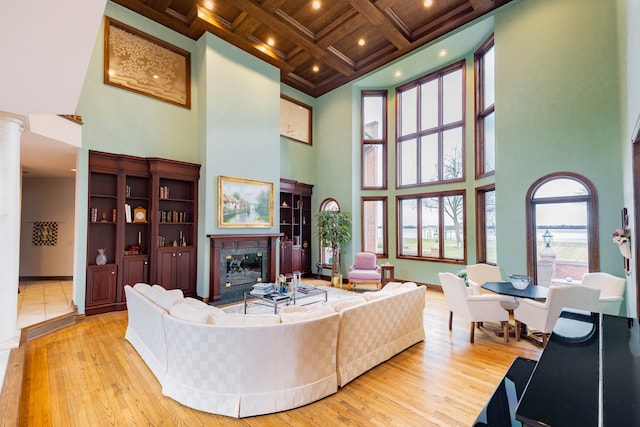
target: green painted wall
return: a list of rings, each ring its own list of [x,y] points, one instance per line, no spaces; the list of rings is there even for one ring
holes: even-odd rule
[[[622,277],[622,261],[617,248],[611,241],[611,234],[620,224],[620,210],[623,206],[620,140],[619,74],[616,53],[616,12],[611,3],[594,0],[545,0],[521,2],[495,16],[497,142],[498,146],[496,175],[498,231],[498,257],[500,265],[509,273],[526,272],[525,217],[525,194],[534,181],[549,173],[568,171],[583,175],[595,185],[599,197],[600,269]]]

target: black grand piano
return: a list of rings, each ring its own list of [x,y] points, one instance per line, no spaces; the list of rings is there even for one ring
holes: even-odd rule
[[[564,311],[556,323],[551,337],[538,362],[520,357],[515,359],[502,381],[474,423],[474,427],[515,427],[601,427],[640,426],[640,326],[638,320],[596,313],[590,314]]]

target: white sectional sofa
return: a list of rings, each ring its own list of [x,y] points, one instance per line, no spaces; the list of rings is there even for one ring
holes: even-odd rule
[[[125,337],[134,347],[161,384],[163,394],[187,406],[203,411],[234,417],[245,417],[287,410],[313,402],[334,393],[354,378],[417,342],[424,340],[423,317],[426,290],[413,284],[388,284],[382,291],[365,293],[363,297],[339,300],[326,305],[284,307],[278,315],[233,315],[190,298],[183,298],[180,291],[166,291],[158,285],[139,284],[125,287],[129,318]]]

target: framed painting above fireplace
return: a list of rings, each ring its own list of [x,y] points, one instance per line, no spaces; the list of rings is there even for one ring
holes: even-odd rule
[[[218,197],[218,227],[223,228],[273,228],[274,220],[273,183],[254,180],[219,176]]]

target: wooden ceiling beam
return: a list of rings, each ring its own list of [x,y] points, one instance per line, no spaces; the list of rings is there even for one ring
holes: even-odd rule
[[[341,60],[320,47],[313,41],[306,37],[291,29],[289,25],[265,11],[251,0],[234,0],[235,6],[246,12],[249,15],[288,37],[295,43],[302,47],[319,60],[323,61],[340,73],[346,76],[351,76],[354,72],[353,68],[346,64]]]
[[[147,6],[159,12],[163,13],[168,9],[170,5],[172,0],[148,0],[147,2]]]
[[[400,30],[387,18],[385,14],[381,11],[369,0],[349,0],[350,5],[368,20],[370,24],[378,28],[381,34],[397,47],[397,49],[403,49],[409,46],[410,42]]]

